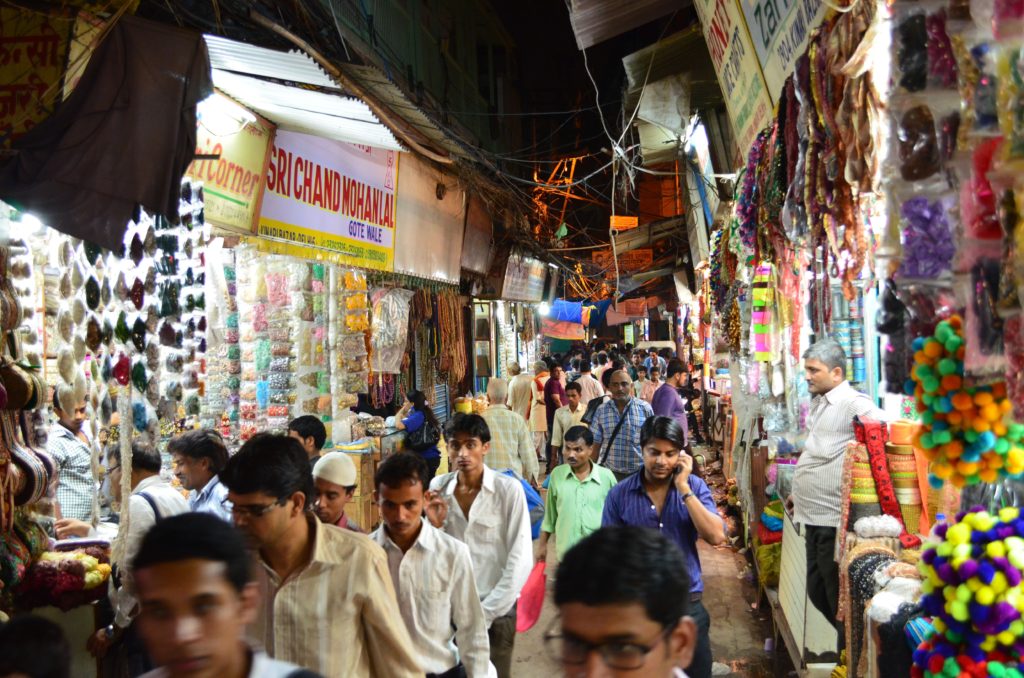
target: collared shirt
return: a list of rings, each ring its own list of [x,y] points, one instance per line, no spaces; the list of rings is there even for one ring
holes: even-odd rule
[[[653,400],[653,397],[656,392],[664,382],[659,381],[655,382],[652,380],[647,380],[644,384],[638,397],[650,404]]]
[[[545,402],[545,387],[549,379],[549,372],[543,372],[534,379],[532,383],[532,391],[533,399],[531,403],[530,414],[530,428],[532,432],[548,432]]]
[[[92,452],[89,446],[60,423],[51,426],[47,442],[47,452],[53,457],[57,467],[58,482],[56,496],[63,517],[89,522],[92,515],[93,503],[97,490],[97,486],[92,469]]]
[[[684,440],[688,441],[689,437],[687,413],[681,396],[676,388],[666,382],[661,385],[655,392],[651,402],[653,412],[657,416],[664,416],[674,419],[683,428]]]
[[[343,511],[337,522],[335,524],[337,527],[358,533],[363,533],[363,531],[357,524],[350,520],[348,516]]]
[[[604,393],[604,389],[601,383],[591,373],[587,373],[580,376],[575,383],[579,384],[581,388],[580,405],[585,409],[590,400],[601,397]]]
[[[557,409],[567,403],[567,399],[563,384],[558,380],[553,380],[549,378],[544,389],[544,400],[548,429],[553,425],[554,414]]]
[[[454,494],[458,478],[457,471],[433,478],[430,489],[439,493],[449,506],[444,531],[469,546],[478,593],[481,599],[488,628],[495,619],[508,613],[512,608],[532,569],[533,563],[531,530],[524,491],[519,481],[497,473],[485,466],[481,490],[474,501],[468,519],[463,513]]]
[[[227,497],[228,490],[219,480],[218,476],[214,475],[200,491],[191,491],[188,498],[189,508],[193,512],[207,513],[216,516],[232,524],[232,515],[230,509],[226,508],[223,503]]]
[[[701,568],[697,547],[698,531],[674,482],[670,483],[661,514],[657,513],[656,506],[648,495],[642,481],[644,473],[642,469],[617,484],[609,493],[605,503],[602,526],[619,525],[629,525],[657,530],[679,547],[686,558],[692,593],[704,591]],[[690,490],[705,507],[717,515],[717,509],[710,491],[704,480],[692,475],[688,479]]]
[[[632,397],[621,416],[615,401],[610,399],[598,407],[591,424],[595,442],[595,449],[598,453],[597,460],[610,469],[619,473],[631,473],[642,466],[642,454],[640,446],[640,431],[644,422],[653,415],[653,410],[647,402]],[[626,417],[605,458],[606,439],[610,438],[622,417]]]
[[[250,650],[251,663],[247,678],[286,678],[301,668],[293,664],[269,658],[265,653]],[[165,668],[161,667],[141,675],[141,678],[169,678],[171,673]]]
[[[124,557],[118,564],[121,586],[116,588],[112,577],[110,587],[111,597],[114,603],[116,625],[122,628],[127,627],[136,613],[137,603],[133,578],[130,566],[134,560],[145,534],[157,523],[157,518],[150,503],[142,495],[148,496],[156,506],[161,520],[176,515],[189,512],[189,505],[181,493],[158,475],[141,480],[132,491],[128,504],[130,515],[127,532],[122,534],[120,530],[116,539],[124,539]]]
[[[545,513],[541,528],[545,532],[555,534],[557,555],[560,561],[566,552],[579,541],[601,527],[603,509],[606,497],[617,482],[613,472],[592,462],[590,474],[581,482],[568,464],[558,465],[551,473],[546,499]]]
[[[529,374],[522,373],[512,378],[509,384],[508,390],[509,394],[508,403],[512,411],[522,416],[528,422],[530,418],[530,410],[533,393],[533,379]]]
[[[322,523],[310,514],[306,518],[312,528],[312,556],[310,562],[284,581],[254,552],[255,572],[261,603],[255,622],[248,629],[249,636],[273,657],[315,670],[326,677],[367,678],[379,676],[402,676],[422,678],[423,674],[399,611],[384,552],[369,537]]]
[[[490,448],[485,457],[484,461],[487,466],[496,470],[510,468],[526,479],[536,478],[540,471],[529,428],[524,419],[504,405],[492,405],[486,409],[482,415],[488,425],[491,435]]]
[[[858,416],[885,421],[889,417],[871,401],[870,397],[855,390],[846,380],[827,393],[815,399],[810,414],[807,439],[794,473],[792,488],[794,503],[795,523],[826,527],[838,527],[841,514],[842,479],[843,463],[847,445],[854,440],[853,417]]]
[[[648,383],[648,381],[645,377],[643,380],[638,380],[634,381],[634,391],[635,397],[640,398],[644,390],[644,385]]]
[[[643,360],[643,364],[647,369],[649,374],[652,367],[653,366],[658,366],[663,377],[667,368],[667,361],[663,357],[659,356],[657,358],[657,365],[655,365],[649,356]]]
[[[474,580],[470,553],[467,545],[436,528],[422,518],[421,532],[412,547],[405,553],[394,543],[383,525],[369,536],[385,550],[401,614],[418,655],[423,673],[443,674],[462,661],[470,678],[486,678],[489,670],[489,642],[484,614]]]
[[[568,405],[558,408],[555,412],[552,432],[551,443],[553,448],[558,449],[562,447],[564,434],[571,428],[582,423],[582,418],[586,411],[586,408],[581,400],[575,412],[571,411]]]

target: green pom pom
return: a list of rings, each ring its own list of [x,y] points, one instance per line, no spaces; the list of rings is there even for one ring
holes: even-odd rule
[[[976,442],[979,436],[978,432],[972,429],[968,429],[968,430],[964,432],[964,437],[967,442],[972,443]]]
[[[943,358],[938,365],[938,370],[941,375],[945,376],[955,374],[958,367],[956,361],[950,358]]]
[[[997,662],[989,662],[987,666],[989,675],[993,678],[1006,678],[1007,675],[1005,667],[1001,664]]]
[[[1008,427],[1008,436],[1010,440],[1015,442],[1020,441],[1023,436],[1024,438],[1024,425],[1015,422],[1010,424]]]
[[[940,445],[950,443],[952,440],[952,433],[948,430],[941,431],[934,431],[932,435],[933,440],[936,445]]]
[[[928,393],[933,393],[939,390],[940,384],[940,380],[933,376],[930,376],[923,379],[922,382],[923,389]]]
[[[935,395],[931,393],[923,393],[921,399],[921,400],[925,405],[930,407],[935,401]]]
[[[932,410],[926,410],[920,415],[921,421],[925,424],[930,425],[934,422],[935,414]]]
[[[926,432],[921,435],[920,442],[921,447],[925,449],[932,449],[936,444],[934,440],[932,432]]]
[[[1009,451],[1010,447],[1009,441],[1004,438],[999,438],[996,442],[994,448],[995,452],[1001,455],[1005,455]]]
[[[954,335],[944,342],[944,345],[947,352],[951,354],[955,354],[963,344],[963,340],[960,336]]]
[[[944,321],[937,325],[934,338],[943,343],[955,334],[950,326],[947,322]]]

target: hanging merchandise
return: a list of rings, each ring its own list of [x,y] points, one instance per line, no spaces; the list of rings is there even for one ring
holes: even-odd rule
[[[406,350],[409,322],[410,302],[414,293],[407,289],[374,289],[371,294],[372,310],[371,333],[371,350],[370,359],[372,371],[376,374],[399,374]]]

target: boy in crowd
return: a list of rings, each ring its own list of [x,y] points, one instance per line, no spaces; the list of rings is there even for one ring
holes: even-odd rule
[[[565,676],[586,677],[632,675],[650,678],[687,678],[681,667],[690,666],[697,641],[696,624],[688,615],[690,585],[683,556],[669,540],[654,531],[629,528],[602,528],[570,549],[558,569],[554,598],[560,614],[561,630],[545,635],[545,644],[552,659],[562,664]]]
[[[357,473],[354,462],[345,452],[332,452],[321,457],[313,467],[313,475],[316,501],[314,505],[317,516],[323,523],[356,532],[363,532],[345,513],[345,507],[352,499],[357,488]]]
[[[551,533],[556,535],[556,556],[561,560],[567,551],[580,540],[600,528],[605,498],[617,482],[613,473],[592,460],[594,439],[591,431],[585,426],[572,426],[564,435],[563,455],[566,463],[555,468],[550,475],[545,511],[538,547],[537,561],[546,560],[547,546]]]
[[[317,416],[309,415],[303,415],[292,420],[288,425],[288,435],[298,440],[302,445],[309,459],[311,468],[320,458],[322,449],[326,442],[326,428]]]
[[[175,475],[183,487],[190,491],[188,499],[190,510],[212,514],[226,521],[231,522],[230,510],[224,504],[228,491],[219,480],[219,474],[227,463],[229,455],[222,437],[216,431],[209,429],[198,429],[185,432],[171,439],[167,445],[167,450],[172,458]]]
[[[474,579],[469,549],[465,544],[436,528],[422,517],[426,499],[427,465],[419,455],[403,453],[391,456],[380,464],[374,478],[374,500],[380,510],[383,525],[370,535],[385,551],[400,610],[424,671],[427,675],[442,678],[486,678],[489,674],[489,644],[486,623]]]

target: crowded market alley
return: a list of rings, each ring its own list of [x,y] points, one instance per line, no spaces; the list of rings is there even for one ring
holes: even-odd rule
[[[1024,0],[291,0],[5,0],[0,3],[0,678],[515,678],[628,675],[649,678],[1024,678],[1024,56]]]

